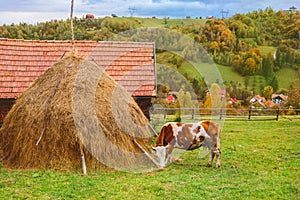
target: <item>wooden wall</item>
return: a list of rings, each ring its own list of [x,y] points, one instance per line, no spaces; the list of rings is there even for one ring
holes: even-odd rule
[[[4,119],[7,114],[8,113],[15,102],[15,99],[0,99],[0,127],[2,126],[3,122]]]

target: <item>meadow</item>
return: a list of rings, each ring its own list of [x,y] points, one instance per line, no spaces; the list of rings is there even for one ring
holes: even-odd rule
[[[185,151],[179,159],[164,169],[145,173],[133,173],[110,170],[90,172],[85,176],[78,172],[60,172],[49,170],[14,170],[6,169],[3,165],[0,169],[0,199],[299,199],[300,193],[300,177],[299,173],[300,159],[300,119],[286,119],[280,118],[279,121],[225,121],[221,138],[222,155],[221,168],[206,168],[208,157],[203,154],[204,150]]]

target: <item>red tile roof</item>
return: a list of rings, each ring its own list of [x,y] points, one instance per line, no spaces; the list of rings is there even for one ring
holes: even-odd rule
[[[132,96],[156,96],[155,83],[155,72],[154,49],[154,43],[119,42],[107,41],[95,42],[97,41],[75,41],[75,49],[78,56],[84,56],[95,61],[100,66],[104,67],[109,75],[125,88]],[[66,53],[71,53],[71,41],[38,41],[6,39],[0,38],[0,98],[16,98],[22,94],[32,83],[39,76],[61,58]]]

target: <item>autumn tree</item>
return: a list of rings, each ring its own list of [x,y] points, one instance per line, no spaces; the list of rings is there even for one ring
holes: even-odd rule
[[[216,83],[213,83],[210,88],[209,91],[210,92],[207,92],[206,98],[204,104],[204,108],[211,108],[214,114],[218,114],[219,112],[220,111],[215,109],[220,109],[225,108],[226,104],[225,102],[226,102],[224,97],[222,93],[221,95],[221,90],[220,86]]]
[[[288,105],[293,107],[295,109],[300,109],[300,87],[291,87],[288,94],[288,103],[287,103]]]
[[[210,43],[209,49],[212,54],[213,52],[213,55],[216,55],[218,51],[219,53],[220,49],[219,44],[215,41],[214,41]]]
[[[272,86],[268,85],[269,86],[264,87],[263,91],[263,95],[266,99],[270,100],[273,93],[273,89]]]
[[[183,86],[178,93],[177,99],[178,105],[177,107],[180,108],[194,108],[195,106],[194,102],[193,104],[191,93],[189,91],[185,91],[185,89]],[[182,114],[191,114],[191,111],[190,110],[186,110],[182,109],[181,111],[178,111]]]

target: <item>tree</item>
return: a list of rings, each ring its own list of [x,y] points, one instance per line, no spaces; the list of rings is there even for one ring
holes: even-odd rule
[[[179,92],[178,95],[178,100],[180,109],[181,108],[194,108],[195,106],[193,102],[192,103],[192,99],[191,95],[189,91],[185,91],[185,89],[186,88],[182,87]],[[189,112],[191,111],[184,110],[180,113],[185,114],[190,114]]]
[[[256,63],[254,59],[252,58],[247,58],[244,64],[244,75],[254,75],[256,71]]]
[[[273,76],[274,72],[275,65],[273,55],[270,51],[267,55],[268,56],[263,57],[262,65],[262,69],[261,72],[264,77],[268,77]]]
[[[278,80],[275,74],[274,74],[269,83],[270,87],[271,85],[273,89],[273,91],[277,91],[279,89],[279,85]]]
[[[246,76],[244,80],[244,84],[246,88],[248,88],[250,80],[250,77],[248,76]]]
[[[209,48],[211,53],[213,53],[213,55],[217,55],[215,54],[220,51],[220,49],[219,44],[215,41],[214,41],[210,43],[210,47]]]
[[[263,91],[263,95],[266,99],[270,100],[273,93],[273,89],[272,86],[269,85],[265,87]]]
[[[288,105],[293,107],[295,109],[300,109],[300,100],[299,102],[300,96],[300,87],[291,87],[288,94]]]
[[[223,101],[224,99],[222,98],[224,98],[222,94],[221,93],[221,89],[219,85],[215,83],[213,83],[210,88],[209,90],[209,94],[211,99],[210,98],[211,104],[211,108],[221,108],[225,106]]]

